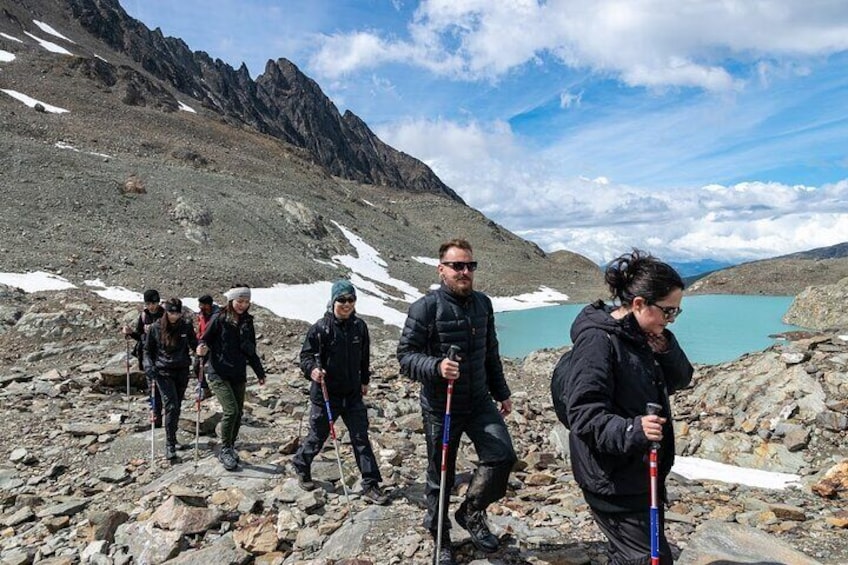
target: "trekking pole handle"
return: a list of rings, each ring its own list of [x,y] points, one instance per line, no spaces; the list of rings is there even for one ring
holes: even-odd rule
[[[454,344],[450,346],[448,351],[447,358],[452,361],[458,362],[460,360],[460,356],[461,350],[460,346]]]
[[[646,415],[660,415],[662,412],[662,406],[659,404],[650,402],[646,404]],[[651,442],[651,449],[660,449],[660,443],[658,442]]]

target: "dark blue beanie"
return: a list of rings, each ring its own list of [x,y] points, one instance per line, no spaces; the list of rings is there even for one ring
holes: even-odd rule
[[[354,287],[350,281],[345,279],[341,279],[334,282],[332,286],[331,295],[331,304],[335,302],[339,297],[348,295],[356,297],[356,292]]]

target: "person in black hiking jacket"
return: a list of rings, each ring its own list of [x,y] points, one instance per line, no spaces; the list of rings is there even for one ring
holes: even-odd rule
[[[171,460],[177,457],[177,444],[176,435],[182,401],[188,385],[190,368],[192,363],[191,356],[198,343],[193,324],[183,317],[182,301],[177,298],[171,298],[164,305],[165,315],[161,317],[160,321],[151,327],[145,342],[144,355],[144,368],[148,379],[155,380],[156,388],[164,403],[164,419],[166,435],[165,450],[165,458]]]
[[[226,292],[227,305],[215,315],[206,327],[196,351],[199,356],[210,355],[205,365],[205,376],[208,384],[223,408],[222,431],[222,446],[218,457],[223,467],[230,472],[237,469],[240,459],[234,448],[242,419],[246,388],[247,365],[252,368],[260,385],[265,383],[265,372],[256,350],[256,336],[253,318],[248,312],[251,302],[251,291],[247,285],[239,284]]]
[[[572,349],[568,380],[565,384],[565,402],[570,430],[569,442],[572,470],[597,523],[608,539],[611,564],[616,565],[650,564],[650,491],[647,454],[653,441],[661,444],[658,477],[661,499],[665,498],[664,482],[673,464],[675,450],[669,395],[690,384],[693,368],[668,326],[680,315],[684,283],[674,268],[641,251],[635,250],[612,261],[605,271],[605,280],[617,305],[611,306],[599,301],[584,307],[571,326]],[[674,561],[661,525],[660,530],[661,564],[666,565]],[[647,415],[647,403],[662,405],[661,415]],[[660,510],[660,525],[664,517]]]
[[[482,551],[493,552],[499,547],[499,539],[490,532],[486,519],[486,507],[504,496],[516,457],[504,417],[512,411],[511,393],[506,381],[500,355],[491,300],[484,294],[473,290],[473,280],[477,262],[473,261],[471,245],[465,240],[455,239],[442,244],[439,251],[438,273],[442,284],[410,306],[397,350],[402,373],[420,383],[420,397],[428,457],[426,477],[426,510],[424,526],[438,540],[438,514],[443,433],[447,384],[450,379],[455,382],[452,403],[446,484],[449,493],[454,484],[457,450],[464,432],[474,445],[479,461],[468,488],[465,499],[455,513],[456,522],[468,531],[475,546]],[[450,521],[445,514],[443,521],[442,543],[436,562],[445,565],[455,563],[449,535]],[[451,344],[459,346],[461,353],[458,363],[447,358]]]
[[[133,355],[137,357],[139,370],[144,370],[143,359],[145,342],[150,328],[162,318],[164,311],[160,304],[160,296],[157,290],[149,289],[143,292],[144,307],[138,318],[134,329],[129,326],[122,326],[121,333],[128,339],[134,339],[136,343],[133,349]],[[160,394],[157,388],[154,398],[155,406],[154,423],[157,428],[162,426],[163,403]],[[148,390],[152,384],[151,380],[147,378]]]
[[[369,422],[363,398],[367,393],[370,377],[370,338],[366,323],[355,315],[356,290],[348,280],[339,280],[332,285],[331,297],[326,314],[308,329],[300,354],[300,363],[303,374],[310,382],[310,424],[308,436],[293,458],[293,465],[301,486],[306,490],[314,489],[311,473],[311,463],[326,441],[330,432],[328,416],[322,392],[322,381],[326,384],[333,418],[342,418],[348,430],[356,461],[362,477],[362,496],[375,504],[386,504],[388,499],[379,486],[382,478],[368,435]]]

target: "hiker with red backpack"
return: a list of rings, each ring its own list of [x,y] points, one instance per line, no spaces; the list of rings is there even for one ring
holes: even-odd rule
[[[160,296],[157,290],[149,289],[143,292],[144,307],[138,318],[134,329],[126,325],[121,328],[121,332],[127,340],[132,339],[136,341],[132,354],[137,357],[139,370],[144,371],[143,360],[144,345],[150,328],[162,318],[164,311],[160,304]],[[163,405],[159,391],[155,389],[154,402],[155,409],[153,417],[155,427],[160,428],[162,424],[162,417]],[[151,389],[156,385],[148,378],[148,388]]]
[[[212,296],[208,294],[204,294],[198,298],[198,311],[196,316],[197,324],[196,336],[202,336],[214,316],[220,311],[220,307],[214,303]],[[203,366],[201,357],[195,357],[195,362],[193,368],[193,372],[198,380],[199,384],[199,398],[201,401],[212,396],[207,382],[203,375]]]

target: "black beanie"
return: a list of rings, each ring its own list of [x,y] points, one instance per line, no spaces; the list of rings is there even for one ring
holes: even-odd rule
[[[149,289],[144,292],[143,297],[145,303],[160,303],[160,296],[157,290]]]

